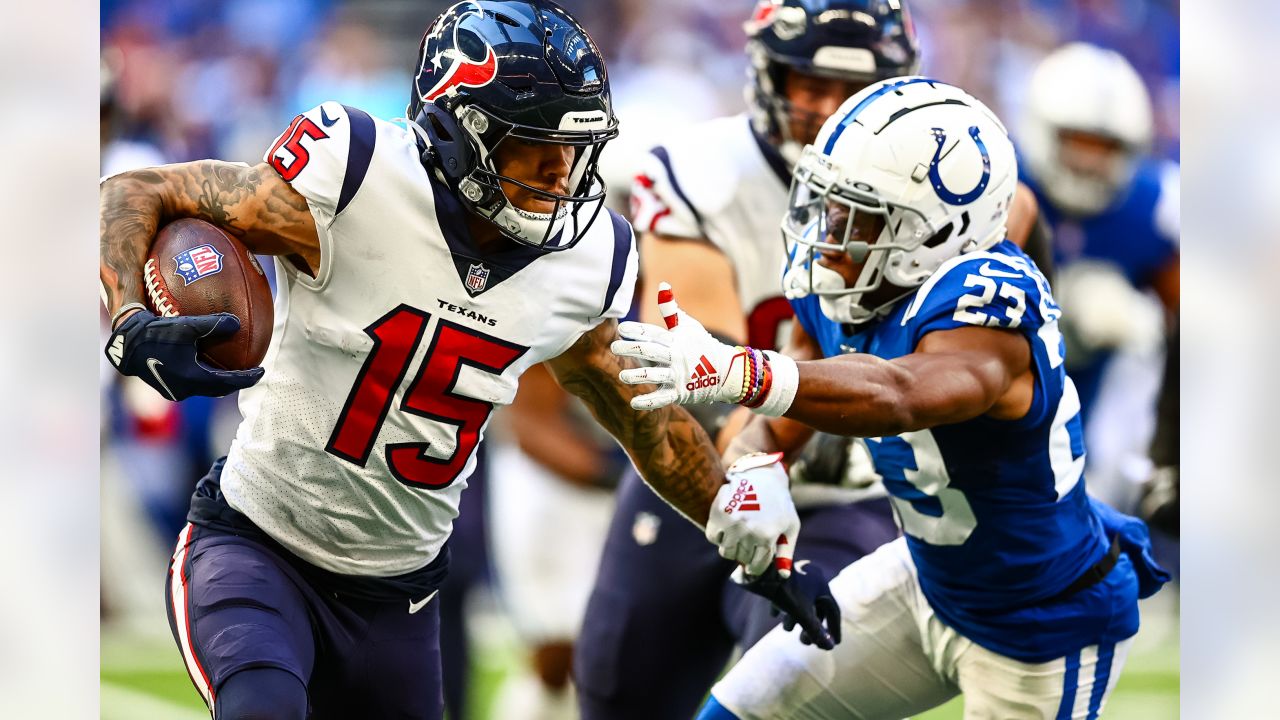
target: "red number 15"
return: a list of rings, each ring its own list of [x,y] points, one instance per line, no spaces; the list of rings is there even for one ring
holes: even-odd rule
[[[427,455],[430,443],[391,443],[386,446],[386,457],[390,472],[399,480],[411,486],[437,489],[450,485],[461,472],[479,440],[479,430],[495,407],[492,403],[463,396],[454,391],[463,364],[492,374],[500,374],[529,349],[441,319],[427,348],[425,359],[403,396],[399,410],[457,428],[455,450],[447,459]],[[375,344],[360,371],[325,448],[330,453],[364,468],[380,429],[389,412],[396,389],[402,384],[431,316],[423,311],[402,304],[364,329]]]

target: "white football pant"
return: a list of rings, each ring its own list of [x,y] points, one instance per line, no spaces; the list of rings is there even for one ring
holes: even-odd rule
[[[1133,638],[1101,650],[1096,644],[1066,658],[1036,664],[1020,662],[977,645],[938,620],[921,591],[905,538],[899,538],[844,569],[829,585],[842,610],[842,641],[832,652],[800,644],[798,632],[786,633],[778,626],[750,650],[711,691],[719,703],[743,720],[795,719],[800,720],[901,720],[939,705],[963,692],[965,720],[1057,719],[1090,720],[1097,717],[1120,672]]]

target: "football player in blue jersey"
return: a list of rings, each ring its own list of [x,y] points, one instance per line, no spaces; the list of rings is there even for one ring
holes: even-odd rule
[[[1017,131],[1022,158],[1021,178],[1035,191],[1043,217],[1054,228],[1059,297],[1067,313],[1062,329],[1071,352],[1067,367],[1077,385],[1087,426],[1104,377],[1114,353],[1160,336],[1160,308],[1142,295],[1149,291],[1160,300],[1170,325],[1175,324],[1179,305],[1179,165],[1149,155],[1154,131],[1151,102],[1141,77],[1118,52],[1083,43],[1070,43],[1049,54],[1033,72],[1024,115]]]
[[[701,718],[898,718],[913,715],[964,693],[967,718],[1097,717],[1138,629],[1138,598],[1155,592],[1167,576],[1151,561],[1145,525],[1088,499],[1083,478],[1085,455],[1076,390],[1065,372],[1059,309],[1038,267],[1006,237],[1006,222],[1018,177],[1014,151],[1003,124],[980,102],[960,89],[920,76],[878,82],[844,102],[799,159],[783,226],[789,254],[784,286],[799,318],[788,355],[720,343],[662,292],[659,299],[666,326],[624,322],[612,350],[653,364],[620,373],[623,382],[657,385],[631,404],[642,411],[674,404],[739,403],[759,414],[729,448],[752,466],[744,481],[785,477],[776,456],[750,454],[786,450],[771,428],[781,417],[822,431],[865,438],[906,534],[843,570],[829,585],[805,579],[799,568],[785,584],[746,576],[747,586],[768,596],[806,627],[800,638],[777,628],[755,645],[714,689]],[[759,568],[758,551],[711,527],[707,534],[726,558]],[[750,523],[753,513],[741,505],[723,509]],[[831,595],[840,606],[836,615],[825,606]]]
[[[722,341],[773,350],[785,342],[793,316],[779,281],[784,258],[776,220],[785,212],[792,171],[803,147],[813,141],[823,123],[848,97],[877,80],[915,73],[921,61],[908,4],[861,0],[760,0],[744,24],[748,60],[747,111],[678,129],[646,154],[632,188],[633,222],[640,231],[641,281],[667,280],[681,288],[681,304]],[[617,505],[575,653],[575,678],[583,720],[620,720],[692,716],[735,649],[750,647],[778,622],[765,601],[738,588],[730,579],[733,568],[632,472],[620,482]],[[863,441],[797,429],[809,441],[791,457],[792,492],[804,527],[796,548],[796,562],[830,575],[898,535],[884,487],[874,473]],[[750,415],[705,405],[696,415],[726,442]],[[1034,195],[1022,187],[1008,236],[1019,244],[1027,239],[1035,218]],[[642,321],[661,323],[656,307],[646,302],[639,307]],[[679,666],[664,661],[673,655],[685,659]]]

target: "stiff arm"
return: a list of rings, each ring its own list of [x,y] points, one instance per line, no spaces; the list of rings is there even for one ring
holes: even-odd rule
[[[563,387],[583,400],[597,420],[625,449],[646,482],[677,510],[700,526],[706,526],[710,508],[724,482],[724,472],[713,444],[703,429],[684,408],[672,405],[649,412],[637,412],[630,407],[630,400],[642,390],[618,381],[619,371],[640,365],[633,360],[615,355],[608,348],[618,337],[616,320],[609,318],[584,335],[562,355],[548,362],[548,366]]]
[[[305,198],[264,162],[255,166],[212,160],[203,160],[132,171],[109,177],[100,185],[100,276],[105,304],[112,315],[125,304],[143,301],[145,296],[142,273],[148,251],[159,228],[177,218],[197,218],[214,224],[240,240],[255,254],[289,256],[296,265],[313,273],[319,267],[320,247],[316,225]]]

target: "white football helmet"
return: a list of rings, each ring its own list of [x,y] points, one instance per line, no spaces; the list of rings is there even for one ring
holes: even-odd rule
[[[789,299],[818,294],[824,315],[837,322],[860,324],[885,315],[901,298],[923,283],[945,261],[960,254],[990,247],[1004,238],[1006,220],[1017,183],[1016,156],[1004,125],[985,105],[961,89],[929,78],[915,76],[883,80],[850,97],[824,124],[814,144],[805,148],[795,169],[788,212],[781,225],[788,258],[783,290]],[[845,252],[862,267],[851,287],[836,272],[816,262],[819,252]],[[883,228],[876,238],[856,238],[853,231],[861,213],[884,216]],[[827,229],[828,214],[834,210],[850,214],[843,228]],[[902,292],[878,291],[885,283]]]
[[[1068,214],[1087,217],[1105,210],[1131,182],[1139,157],[1149,149],[1154,132],[1151,102],[1145,84],[1127,60],[1119,53],[1084,43],[1070,43],[1049,54],[1034,71],[1020,131],[1021,146],[1028,168],[1050,200]],[[1098,137],[1115,145],[1107,158],[1086,172],[1064,153],[1063,132],[1074,132]]]

